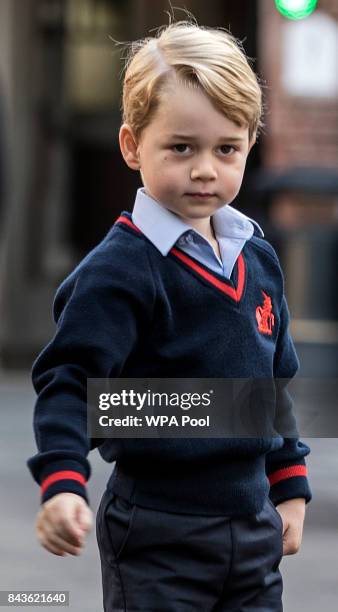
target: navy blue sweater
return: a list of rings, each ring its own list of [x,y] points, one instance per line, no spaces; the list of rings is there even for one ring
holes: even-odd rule
[[[160,378],[214,378],[291,378],[296,374],[299,364],[288,330],[289,313],[284,295],[283,277],[276,254],[269,243],[255,235],[248,241],[237,261],[230,281],[174,247],[165,258],[132,222],[130,213],[124,212],[106,236],[80,263],[58,288],[53,307],[57,329],[54,337],[34,362],[32,372],[33,383],[38,396],[35,408],[34,424],[38,453],[27,461],[34,479],[41,485],[42,502],[61,492],[75,492],[87,500],[86,483],[90,475],[89,452],[96,447],[107,462],[118,462],[109,483],[111,489],[133,503],[156,509],[201,514],[247,514],[260,511],[268,493],[275,504],[297,497],[311,499],[304,458],[311,450],[296,438],[110,439],[105,441],[87,438],[86,378],[141,377]],[[276,398],[281,407],[289,401],[287,389],[282,385]]]

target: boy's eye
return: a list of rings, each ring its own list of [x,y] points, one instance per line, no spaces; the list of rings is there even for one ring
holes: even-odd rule
[[[225,155],[229,155],[231,152],[236,150],[233,146],[229,145],[221,145],[220,147],[221,153]]]
[[[187,144],[183,144],[183,143],[181,144],[176,144],[172,147],[175,152],[179,153],[183,153],[187,152],[187,151],[189,147]]]

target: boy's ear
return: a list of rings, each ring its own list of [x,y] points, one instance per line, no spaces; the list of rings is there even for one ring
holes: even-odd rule
[[[124,123],[121,127],[119,133],[119,143],[121,152],[124,159],[126,163],[131,169],[136,170],[140,170],[140,165],[138,153],[138,146],[132,130],[129,124]]]

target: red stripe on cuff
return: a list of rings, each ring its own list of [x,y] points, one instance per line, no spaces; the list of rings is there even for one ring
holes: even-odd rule
[[[66,480],[64,479],[79,481],[82,485],[86,485],[86,481],[83,475],[75,471],[67,470],[56,472],[46,478],[41,485],[41,491],[43,495],[47,488],[56,482],[60,480]]]
[[[296,465],[281,469],[269,475],[268,478],[271,486],[281,481],[290,478],[300,476],[307,476],[307,467],[304,465]]]

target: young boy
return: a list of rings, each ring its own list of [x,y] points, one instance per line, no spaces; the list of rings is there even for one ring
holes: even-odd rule
[[[86,378],[144,377],[159,378],[292,378],[298,369],[298,360],[288,330],[289,315],[283,288],[283,278],[278,259],[257,223],[230,206],[240,189],[247,157],[261,125],[262,103],[258,81],[236,41],[225,31],[199,27],[186,21],[163,28],[156,37],[134,43],[126,69],[123,93],[124,122],[120,131],[120,149],[128,167],[141,173],[143,188],[138,191],[132,215],[124,211],[100,244],[92,250],[59,287],[53,304],[57,333],[34,363],[32,375],[38,397],[35,412],[35,430],[39,452],[27,462],[42,491],[42,507],[37,518],[37,534],[42,545],[56,555],[79,554],[92,521],[85,486],[91,471],[86,455],[97,446],[106,462],[117,461],[97,514],[97,535],[101,559],[105,611],[184,612],[269,612],[282,610],[282,579],[278,567],[283,555],[296,553],[300,547],[306,503],[311,499],[304,458],[311,450],[297,438],[248,438],[113,440],[88,439],[86,427]],[[279,407],[289,400],[285,384],[276,396]]]

